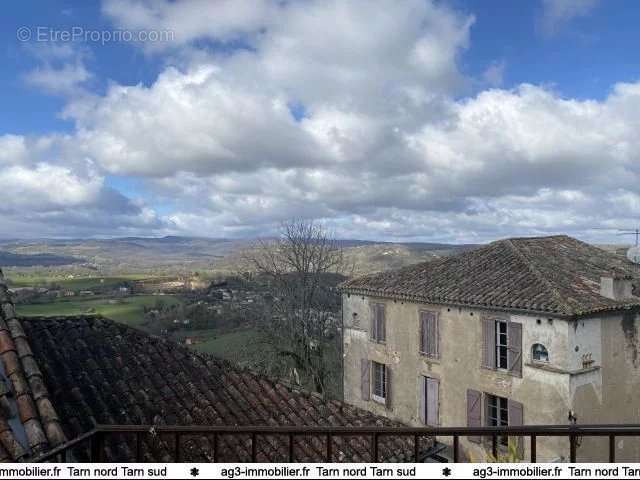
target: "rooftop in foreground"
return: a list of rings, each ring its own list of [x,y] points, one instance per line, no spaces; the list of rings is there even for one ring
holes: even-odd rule
[[[640,307],[640,298],[614,300],[600,295],[600,279],[604,276],[637,276],[637,266],[626,259],[565,235],[544,237],[516,238],[497,241],[474,250],[392,271],[354,278],[342,284],[343,291],[349,293],[398,298],[425,303],[448,304],[528,311],[570,317],[611,310]]]
[[[29,460],[93,429],[96,424],[152,425],[273,426],[401,426],[401,424],[335,400],[324,400],[318,396],[239,368],[225,361],[193,351],[181,345],[97,316],[18,319],[0,272],[0,460],[9,461]],[[130,461],[136,458],[135,436],[111,435],[105,445],[105,461]],[[220,437],[219,451],[225,462],[251,459],[251,439],[240,435]],[[356,462],[368,457],[370,449],[366,438],[338,438],[334,448],[336,460]],[[181,456],[186,461],[212,461],[213,446],[205,435],[194,435],[184,439]],[[144,435],[143,461],[171,461],[173,453],[172,441],[159,435]],[[390,437],[380,441],[380,458],[387,460],[404,461],[414,453],[410,440]],[[319,438],[296,438],[295,454],[298,461],[320,461],[325,459],[324,444]],[[261,443],[256,455],[258,461],[285,461],[287,457],[287,438],[271,437]],[[73,451],[78,460],[89,459],[88,446]],[[427,449],[431,442],[427,437],[422,444]]]

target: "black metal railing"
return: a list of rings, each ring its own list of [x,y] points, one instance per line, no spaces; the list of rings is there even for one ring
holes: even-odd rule
[[[251,436],[251,461],[255,462],[257,458],[258,437],[266,435],[285,435],[288,439],[288,462],[295,462],[294,439],[299,436],[319,436],[325,439],[325,460],[329,463],[333,458],[334,437],[368,437],[372,462],[379,462],[379,438],[387,436],[412,437],[413,450],[411,458],[415,461],[420,461],[421,438],[432,437],[452,437],[453,462],[458,462],[460,458],[460,436],[478,436],[490,439],[492,454],[497,458],[499,437],[530,437],[530,461],[536,463],[537,436],[567,437],[569,446],[569,459],[572,464],[576,462],[578,439],[582,437],[608,437],[609,453],[609,462],[615,462],[616,456],[615,437],[640,436],[640,425],[606,424],[608,425],[558,425],[487,427],[366,427],[284,426],[280,427],[266,426],[205,426],[193,425],[189,426],[131,425],[98,425],[92,430],[58,447],[35,459],[36,462],[58,461],[69,462],[71,449],[90,442],[90,462],[105,462],[105,440],[107,436],[118,434],[134,434],[136,439],[135,446],[135,458],[138,463],[143,461],[142,449],[143,435],[153,433],[159,435],[172,435],[174,439],[174,450],[173,461],[178,462],[182,461],[181,448],[181,437],[189,435],[205,435],[213,437],[213,461],[218,462],[218,438],[223,435],[238,435]]]

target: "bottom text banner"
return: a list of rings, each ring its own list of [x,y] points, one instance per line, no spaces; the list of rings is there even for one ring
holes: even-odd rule
[[[288,464],[258,463],[231,463],[227,464],[195,463],[142,464],[128,463],[117,464],[113,463],[69,463],[25,464],[0,464],[0,479],[188,479],[260,479],[264,478],[285,479],[396,479],[466,479],[470,478],[487,479],[551,478],[556,479],[613,478],[640,479],[640,464],[562,464],[558,463],[538,464],[472,464],[422,463],[378,464],[292,463]]]

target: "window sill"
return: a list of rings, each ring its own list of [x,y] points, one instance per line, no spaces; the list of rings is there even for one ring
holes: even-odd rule
[[[376,403],[386,406],[386,400],[384,397],[380,397],[376,395],[372,394],[371,396],[371,400]]]
[[[487,371],[503,374],[503,375],[515,378],[523,378],[523,374],[519,374],[517,373],[511,372],[508,370],[500,368],[492,368],[485,366],[480,366],[481,369]],[[529,364],[523,364],[526,366],[532,366]]]
[[[435,356],[422,352],[418,352],[420,358],[421,358],[432,363],[437,363],[439,364],[441,360],[440,356]]]
[[[566,374],[575,375],[592,372],[600,369],[600,366],[593,366],[586,368],[575,370],[569,370],[554,366],[547,363],[537,362],[533,362],[529,363],[526,363],[525,366],[553,373]]]

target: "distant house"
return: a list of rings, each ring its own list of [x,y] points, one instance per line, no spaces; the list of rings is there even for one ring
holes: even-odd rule
[[[202,425],[235,426],[241,425],[284,426],[398,426],[398,423],[338,401],[325,401],[318,396],[236,367],[226,361],[193,351],[185,346],[97,316],[84,316],[41,318],[17,318],[0,270],[0,404],[10,407],[0,409],[0,461],[29,460],[92,429],[95,423],[141,425]],[[215,447],[209,438],[199,435],[190,435],[183,439],[182,461],[248,461],[251,457],[251,447],[244,437],[225,435],[219,437],[218,459],[213,457]],[[142,436],[141,451],[146,462],[173,461],[175,452],[173,439],[150,433]],[[371,451],[368,438],[345,439],[335,437],[333,454],[335,460],[360,461],[368,459]],[[106,436],[104,453],[106,461],[133,461],[136,457],[135,435]],[[405,437],[395,437],[380,442],[380,458],[389,461],[404,461],[413,458],[413,442]],[[256,445],[258,461],[286,461],[288,452],[287,436],[267,438]],[[296,461],[324,461],[325,451],[324,441],[299,436],[293,444]],[[85,441],[72,451],[74,461],[88,460],[89,448]],[[429,438],[423,438],[424,450],[433,444]]]
[[[568,424],[570,412],[578,423],[640,423],[637,399],[640,395],[640,299],[634,295],[635,266],[626,259],[566,236],[504,239],[475,250],[393,271],[353,279],[342,284],[344,341],[344,400],[372,412],[415,425],[466,426]],[[569,457],[566,438],[539,438],[538,460],[561,460]],[[582,438],[577,459],[607,461],[607,438]],[[627,438],[617,443],[616,458],[637,461],[640,457],[640,440]],[[461,445],[478,460],[485,453],[479,438],[468,438]],[[528,442],[518,441],[520,453],[528,455]]]

